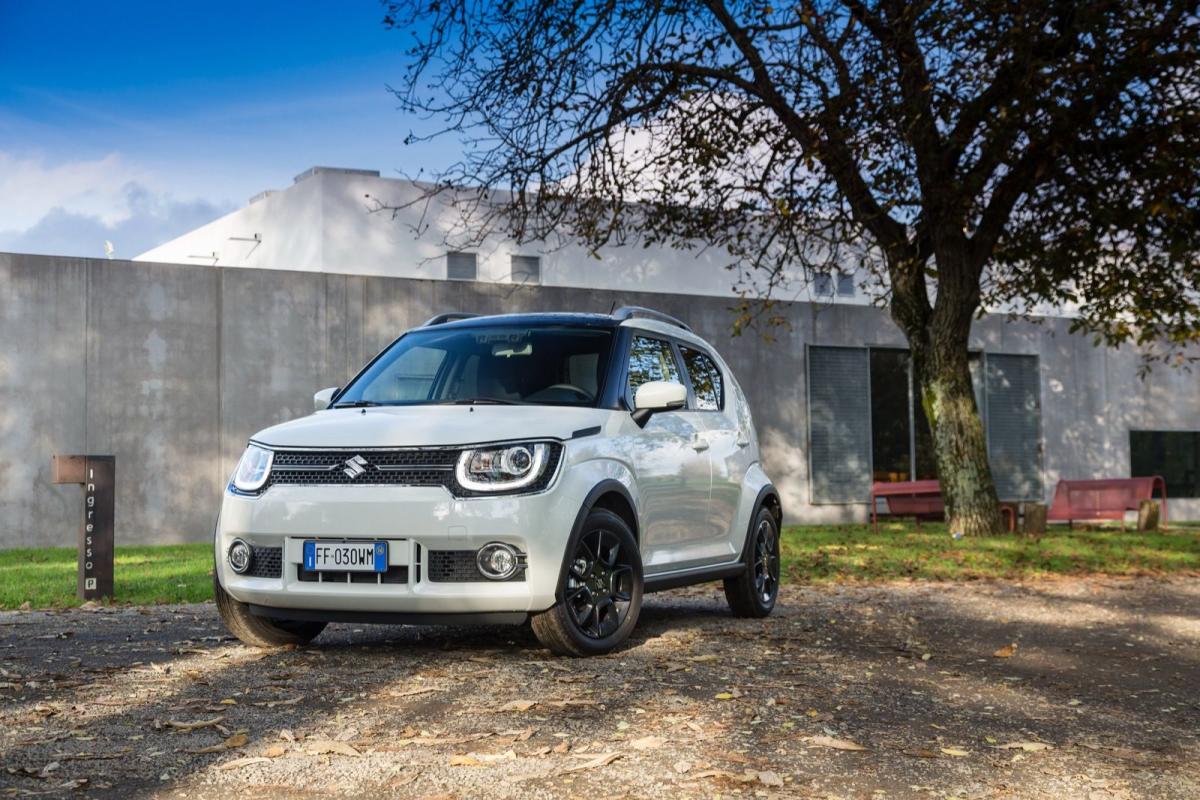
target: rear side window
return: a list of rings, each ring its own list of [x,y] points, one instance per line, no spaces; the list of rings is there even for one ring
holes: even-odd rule
[[[685,367],[691,382],[697,409],[705,411],[717,411],[723,409],[724,404],[722,375],[718,367],[710,357],[703,353],[681,345],[680,349],[683,357]]]
[[[638,336],[633,339],[631,346],[628,369],[628,395],[631,401],[642,384],[652,381],[667,381],[682,382],[670,344],[663,340]]]

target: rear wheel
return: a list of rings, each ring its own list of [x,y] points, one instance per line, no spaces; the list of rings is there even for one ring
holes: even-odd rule
[[[775,518],[768,508],[761,508],[750,531],[751,539],[744,558],[746,569],[741,575],[724,581],[725,595],[734,615],[740,617],[760,618],[769,615],[773,609],[778,595],[780,572],[779,530]]]
[[[628,525],[617,514],[599,508],[590,512],[585,519],[582,532],[567,555],[567,562],[556,605],[532,617],[532,627],[540,642],[556,654],[576,656],[597,655],[611,651],[625,640],[636,626],[643,592],[643,570],[636,540]]]
[[[254,615],[247,604],[236,600],[224,590],[214,569],[214,596],[218,611],[224,623],[231,633],[245,644],[262,648],[271,648],[289,645],[303,645],[315,638],[323,631],[327,623],[321,622],[282,620]]]

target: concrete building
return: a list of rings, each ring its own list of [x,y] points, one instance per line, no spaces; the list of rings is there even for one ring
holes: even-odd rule
[[[476,242],[477,221],[466,215],[445,194],[426,201],[426,186],[407,180],[381,177],[377,171],[314,167],[298,175],[288,188],[256,194],[245,207],[135,257],[140,261],[277,269],[402,278],[469,280],[497,283],[733,297],[738,276],[729,269],[730,257],[719,249],[680,250],[661,246],[608,248],[597,258],[575,243],[519,246],[503,235],[489,235]],[[782,299],[867,304],[854,274],[819,275],[813,282],[796,273],[777,295]]]
[[[904,339],[883,310],[859,304],[794,302],[779,308],[789,323],[770,343],[752,334],[731,336],[731,304],[726,296],[385,276],[317,271],[312,260],[297,270],[98,260],[0,253],[0,546],[71,544],[79,522],[79,488],[51,484],[50,459],[56,453],[114,454],[117,462],[117,533],[119,542],[201,541],[210,535],[220,494],[249,434],[263,427],[310,412],[313,390],[343,383],[363,362],[407,328],[447,309],[486,313],[554,309],[606,311],[614,304],[652,305],[686,320],[724,354],[748,395],[762,439],[766,466],[781,491],[790,523],[865,520],[870,481],[928,475],[930,453],[907,370]],[[989,316],[977,322],[972,335],[976,383],[998,485],[1005,499],[1047,499],[1058,479],[1161,473],[1167,478],[1173,520],[1200,518],[1200,404],[1195,373],[1161,367],[1141,381],[1136,350],[1095,348],[1089,339],[1068,333],[1070,320],[1050,317],[1034,323]]]

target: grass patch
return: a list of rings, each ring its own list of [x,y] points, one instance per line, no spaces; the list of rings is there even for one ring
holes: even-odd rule
[[[958,580],[1092,574],[1135,575],[1178,573],[1200,573],[1200,530],[1193,528],[1144,533],[1114,529],[1069,530],[1064,526],[1055,526],[1039,538],[1014,535],[952,539],[943,524],[923,524],[919,532],[911,523],[881,524],[877,535],[866,525],[785,527],[781,541],[785,580],[812,582],[895,579]]]
[[[881,524],[878,535],[865,525],[785,527],[782,538],[784,580],[820,583],[853,580],[923,579],[940,581],[1092,574],[1131,575],[1182,573],[1200,574],[1200,528],[1190,526],[1157,533],[1100,529],[1068,531],[1065,527],[1054,527],[1040,539],[1013,535],[952,540],[943,524],[924,524],[919,532],[911,523]],[[115,562],[115,591],[118,603],[143,604],[201,602],[211,598],[211,545],[203,544],[117,547]],[[75,596],[76,568],[74,548],[0,550],[0,609],[15,609],[28,600],[34,608],[65,608],[81,604]]]
[[[209,543],[153,546],[118,546],[115,551],[114,590],[118,602],[138,604],[201,602],[212,597],[210,570],[212,566],[212,549]],[[28,601],[34,608],[58,608],[78,606],[82,602],[75,596],[77,569],[75,548],[22,548],[0,551],[0,608],[13,609]]]

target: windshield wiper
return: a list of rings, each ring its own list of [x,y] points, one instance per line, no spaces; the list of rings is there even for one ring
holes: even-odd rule
[[[334,404],[333,408],[360,408],[381,406],[385,404],[374,401],[364,400],[356,400],[354,401],[347,401]]]
[[[514,405],[519,404],[513,401],[495,398],[464,398],[441,401],[437,404],[446,405],[463,405],[486,404]]]

